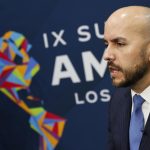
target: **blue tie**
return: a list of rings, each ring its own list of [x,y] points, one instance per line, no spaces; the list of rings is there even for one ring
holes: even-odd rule
[[[134,104],[134,108],[132,113],[131,116],[130,124],[129,133],[130,149],[131,150],[139,150],[139,148],[143,132],[144,126],[144,117],[142,111],[142,105],[144,101],[144,99],[139,95],[134,95],[133,100]]]

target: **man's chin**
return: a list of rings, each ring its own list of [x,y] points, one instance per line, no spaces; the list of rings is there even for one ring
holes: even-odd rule
[[[122,80],[112,79],[112,82],[113,86],[118,87],[127,87],[126,82]]]

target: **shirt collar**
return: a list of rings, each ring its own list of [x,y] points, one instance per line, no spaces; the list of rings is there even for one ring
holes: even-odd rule
[[[131,89],[131,95],[133,100],[133,96],[136,94],[139,95],[140,94],[140,95],[143,99],[149,103],[150,103],[150,86],[148,86],[142,93],[137,93]]]

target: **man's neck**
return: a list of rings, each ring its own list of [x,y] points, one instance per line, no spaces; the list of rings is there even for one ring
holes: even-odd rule
[[[148,73],[146,76],[141,79],[137,82],[135,83],[137,84],[132,85],[131,88],[133,90],[137,93],[140,93],[144,91],[144,89],[146,89],[150,84],[150,76]]]

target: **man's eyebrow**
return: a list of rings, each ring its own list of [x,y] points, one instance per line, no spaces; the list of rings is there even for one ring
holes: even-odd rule
[[[127,41],[127,39],[122,37],[118,37],[110,39],[111,42],[116,42],[120,41],[125,42]],[[109,40],[108,40],[104,38],[103,39],[104,43],[108,43]]]
[[[117,37],[112,39],[109,41],[116,42],[121,41],[126,42],[127,41],[126,38],[121,37]]]

